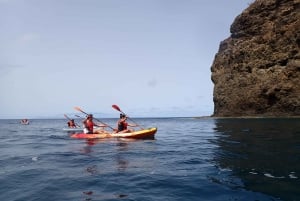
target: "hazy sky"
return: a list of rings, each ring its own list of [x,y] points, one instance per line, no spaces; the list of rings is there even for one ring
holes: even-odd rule
[[[73,106],[78,106],[88,113],[96,113],[100,116],[107,117],[117,117],[118,113],[110,107],[115,103],[125,112],[131,116],[148,117],[183,116],[204,116],[213,114],[213,86],[210,69],[215,55],[218,50],[220,42],[230,36],[230,27],[235,17],[241,13],[254,0],[119,0],[0,0],[0,95],[0,118],[64,117],[61,115],[76,113]]]

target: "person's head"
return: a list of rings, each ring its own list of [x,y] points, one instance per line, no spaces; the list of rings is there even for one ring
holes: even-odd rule
[[[87,119],[92,119],[93,117],[93,115],[92,114],[88,114],[87,117]]]
[[[74,119],[71,119],[72,122],[74,122]]]
[[[126,115],[124,114],[120,114],[120,118],[126,118]]]

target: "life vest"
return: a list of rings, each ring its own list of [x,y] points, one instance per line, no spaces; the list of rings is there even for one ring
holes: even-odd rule
[[[86,120],[85,127],[90,131],[88,132],[93,133],[93,131],[94,123],[92,121],[88,120],[87,122]]]
[[[128,123],[123,121],[124,122],[119,122],[118,126],[118,130],[119,132],[127,129]]]

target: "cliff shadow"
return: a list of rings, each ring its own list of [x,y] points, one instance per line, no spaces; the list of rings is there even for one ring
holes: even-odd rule
[[[241,179],[241,184],[245,189],[266,194],[286,200],[300,200],[300,136],[300,119],[285,119],[268,118],[264,119],[215,119],[215,129],[217,137],[214,143],[218,146],[213,159],[215,164],[221,169],[226,169],[231,171],[232,175]]]

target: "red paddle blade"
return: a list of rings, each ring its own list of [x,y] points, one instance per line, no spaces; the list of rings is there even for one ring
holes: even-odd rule
[[[120,108],[116,105],[112,105],[113,108],[121,112]]]
[[[79,107],[74,107],[74,109],[83,113],[86,113],[79,108]]]

